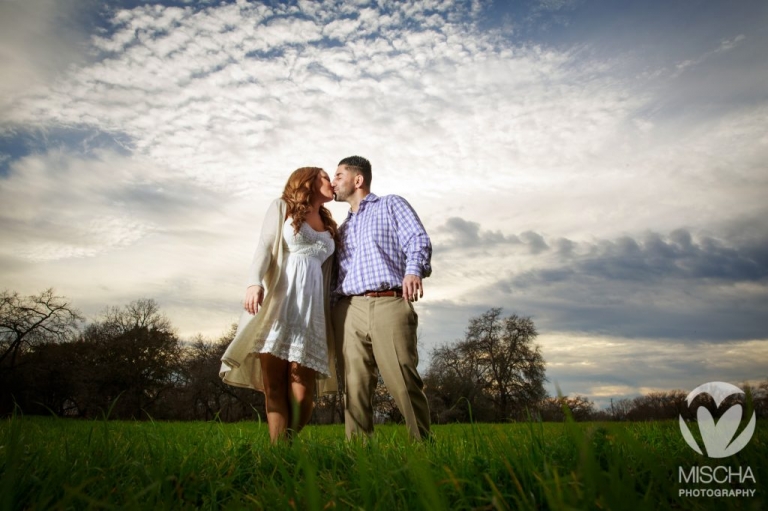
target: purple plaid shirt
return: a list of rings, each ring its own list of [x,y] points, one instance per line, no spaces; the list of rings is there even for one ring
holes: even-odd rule
[[[334,291],[337,295],[357,295],[369,291],[401,288],[405,275],[409,274],[424,278],[432,273],[430,262],[432,251],[431,242],[417,214],[406,200],[396,195],[378,196],[370,192],[360,203],[357,213],[350,211],[346,219],[339,229],[340,244],[337,248],[337,261],[338,267],[337,284]]]

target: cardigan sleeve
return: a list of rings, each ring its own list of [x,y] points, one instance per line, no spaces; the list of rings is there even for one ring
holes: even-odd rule
[[[265,215],[262,226],[256,249],[249,271],[247,285],[249,287],[255,285],[265,287],[264,279],[270,265],[273,255],[273,247],[277,236],[282,236],[281,229],[283,223],[280,217],[281,203],[280,198],[271,203]]]

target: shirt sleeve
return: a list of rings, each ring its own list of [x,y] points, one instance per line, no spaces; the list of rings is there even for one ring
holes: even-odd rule
[[[431,275],[432,270],[431,266],[432,244],[416,212],[404,198],[391,194],[388,201],[388,206],[395,225],[398,239],[401,247],[406,257],[406,275],[415,275],[421,278],[425,278]]]
[[[280,203],[279,199],[271,203],[265,215],[262,226],[256,249],[248,274],[247,286],[258,285],[264,287],[264,278],[271,263],[273,247],[279,228],[283,224],[280,221]]]

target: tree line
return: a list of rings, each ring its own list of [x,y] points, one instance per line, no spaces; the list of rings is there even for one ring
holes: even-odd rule
[[[68,300],[51,289],[26,297],[6,290],[0,296],[0,413],[54,414],[62,417],[177,420],[265,420],[263,394],[223,384],[218,375],[221,356],[235,335],[235,325],[217,339],[209,340],[199,335],[183,341],[153,299],[139,299],[121,307],[109,307],[94,321],[86,324],[83,316]],[[531,318],[514,315],[503,317],[501,309],[494,308],[470,320],[463,339],[435,348],[423,380],[434,423],[478,421],[541,420],[647,420],[676,418],[678,414],[689,414],[684,391],[672,391],[616,401],[609,409],[599,410],[585,396],[548,396],[544,390],[545,362],[536,341],[537,332]],[[318,398],[313,423],[343,423],[343,394]],[[403,419],[380,378],[374,397],[374,409],[377,420],[398,422]],[[750,390],[750,404],[762,418],[768,411],[768,381]]]

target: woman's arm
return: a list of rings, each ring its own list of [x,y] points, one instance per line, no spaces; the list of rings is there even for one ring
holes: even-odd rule
[[[279,199],[271,203],[265,215],[255,253],[249,269],[246,294],[244,305],[245,310],[252,314],[257,313],[264,297],[264,278],[271,263],[273,247],[276,237],[280,235],[280,203]]]

